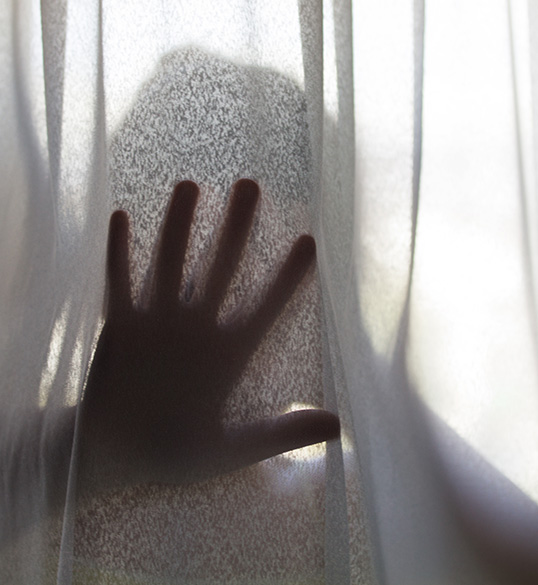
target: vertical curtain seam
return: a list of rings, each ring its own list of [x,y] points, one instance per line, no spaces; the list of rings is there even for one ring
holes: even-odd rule
[[[73,581],[74,557],[74,539],[76,499],[78,436],[80,409],[80,401],[82,397],[82,393],[91,364],[91,355],[94,348],[90,348],[83,360],[86,365],[86,369],[81,379],[81,384],[75,419],[75,424],[69,469],[67,489],[67,495],[62,526],[60,557],[58,565],[57,580],[58,585],[70,585]],[[91,171],[90,188],[94,191],[104,187],[107,181],[106,148],[106,116],[104,74],[104,45],[103,22],[103,0],[96,0],[97,8],[97,41],[96,45],[97,55],[95,115],[96,123],[96,131],[94,137]]]
[[[350,584],[351,580],[350,576],[349,525],[347,519],[347,507],[342,444],[341,439],[336,443],[327,445],[326,453],[325,532],[326,543],[325,580],[326,585],[343,585]],[[334,374],[330,352],[325,311],[323,311],[322,349],[323,357],[323,386],[326,399],[325,407],[332,411],[337,411],[337,401],[334,383]],[[329,545],[331,539],[337,541],[338,556],[344,566],[337,566],[328,559],[334,552],[334,548]],[[335,539],[333,531],[336,527],[338,533]],[[340,514],[342,504],[344,508],[344,515]],[[344,497],[343,502],[338,503],[340,497]],[[322,309],[324,304],[322,299]],[[346,538],[342,538],[344,534]]]
[[[324,92],[323,17],[323,0],[317,0],[315,7],[304,1],[298,1],[298,14],[301,33],[305,93],[307,97],[308,118],[314,171],[312,201],[317,202],[319,211],[321,207],[324,161],[323,147],[324,125],[324,109],[323,98]],[[350,583],[349,526],[337,526],[338,531],[346,530],[347,539],[347,549],[344,553],[345,561],[334,562],[329,557],[334,552],[328,543],[333,537],[331,530],[340,517],[338,507],[331,504],[334,489],[340,494],[344,478],[342,446],[340,442],[336,451],[329,445],[326,452],[325,507],[325,583],[333,585],[346,585],[340,580]],[[332,366],[329,343],[326,333],[327,323],[331,321],[332,311],[321,293],[322,322],[323,384],[326,407],[331,408],[337,407],[337,400],[334,385],[334,372]],[[319,26],[317,39],[319,43],[313,47],[304,31],[310,31],[309,22],[309,12],[315,10]],[[321,211],[314,216],[314,230],[319,248],[324,250],[323,231],[321,227],[323,222]],[[338,483],[328,481],[330,472],[334,466],[340,469],[342,474]],[[347,504],[344,500],[345,518],[347,522]],[[317,72],[320,77],[312,77],[311,71]],[[322,275],[320,273],[320,285],[324,288]],[[317,140],[315,131],[320,132]],[[315,60],[317,67],[311,67]],[[319,126],[313,126],[317,119]],[[312,95],[314,101],[308,99]],[[316,209],[312,204],[312,210]]]
[[[348,505],[346,499],[346,486],[345,467],[341,440],[338,445],[327,448],[327,471],[338,471],[333,477],[331,482],[328,477],[326,482],[327,532],[326,556],[330,557],[334,554],[333,550],[338,548],[339,564],[330,562],[329,557],[326,561],[326,585],[343,585],[351,583],[350,528],[348,518]],[[352,46],[341,47],[349,39],[341,37],[338,27],[340,22],[339,13],[344,11],[348,16],[347,26],[351,28],[351,2],[347,0],[333,0],[327,8],[332,9],[333,17],[333,30],[328,32],[334,37],[334,42],[338,108],[338,118],[344,113],[352,115],[348,122],[352,130],[352,142],[354,146],[353,89],[350,97],[341,90],[350,84],[353,88],[353,78],[346,80],[342,79],[343,62],[352,61]],[[331,352],[328,347],[329,341],[325,326],[322,344],[326,354],[323,364],[330,370],[328,374],[330,378],[328,391],[333,394],[332,402],[337,406],[334,372],[331,361]],[[337,531],[331,530],[342,515]],[[347,29],[343,36],[347,35],[352,39],[352,30]],[[350,247],[346,264],[350,263],[352,252]],[[352,75],[353,71],[352,64],[345,72]],[[355,156],[353,150],[350,157],[353,165]],[[325,26],[325,21],[322,13],[322,30]],[[345,188],[346,182],[340,183],[341,188]],[[333,526],[329,523],[333,515]],[[323,30],[322,42],[325,36],[325,31]],[[354,183],[354,169],[352,169],[352,175]],[[349,104],[351,112],[345,107]],[[346,48],[351,53],[346,55]],[[333,547],[328,545],[333,540]]]
[[[408,333],[410,317],[410,308],[413,278],[416,246],[420,197],[420,185],[422,162],[423,116],[424,52],[425,24],[425,0],[414,0],[413,13],[414,43],[413,51],[414,63],[413,153],[412,166],[412,205],[409,271],[406,294],[398,328],[393,353],[396,358],[400,355],[405,365],[406,357],[406,346],[408,339]]]
[[[420,195],[420,187],[422,160],[423,116],[423,94],[424,72],[424,49],[425,15],[425,0],[414,0],[413,18],[414,22],[414,109],[413,132],[413,166],[412,189],[413,193],[412,212],[411,256],[407,300],[408,306],[412,283],[415,257],[415,253]]]
[[[510,67],[512,87],[516,150],[517,179],[519,195],[520,221],[522,231],[521,240],[523,251],[524,277],[524,283],[531,323],[530,328],[535,351],[538,353],[538,313],[536,303],[536,274],[533,261],[533,249],[530,236],[531,230],[529,223],[529,211],[528,207],[529,189],[525,176],[525,163],[523,153],[522,122],[519,109],[519,95],[516,66],[514,27],[511,0],[506,0],[507,23],[509,39],[510,57]],[[532,34],[532,28],[530,27],[529,34]]]

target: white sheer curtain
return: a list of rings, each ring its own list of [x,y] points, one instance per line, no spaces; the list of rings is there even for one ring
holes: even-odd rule
[[[3,583],[290,583],[363,584],[511,583],[503,552],[528,559],[538,547],[538,389],[536,351],[536,188],[537,10],[532,0],[406,1],[397,0],[161,1],[3,0],[0,16],[1,130],[0,329],[1,333],[0,448],[2,476],[0,574]],[[293,301],[252,360],[227,409],[231,421],[251,420],[308,405],[329,408],[342,419],[342,440],[285,454],[239,472],[190,487],[149,485],[108,493],[83,506],[75,496],[77,430],[68,474],[54,473],[55,449],[71,450],[72,429],[63,430],[63,414],[82,400],[85,379],[102,322],[106,236],[110,211],[121,206],[132,215],[134,288],[141,295],[152,246],[173,185],[182,178],[196,180],[203,190],[186,278],[194,280],[232,183],[244,175],[260,182],[262,203],[246,262],[232,288],[230,304],[260,289],[297,234],[309,232],[317,238],[318,273]]]

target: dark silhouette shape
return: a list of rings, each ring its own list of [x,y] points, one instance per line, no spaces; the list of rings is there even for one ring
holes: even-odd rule
[[[186,483],[240,468],[289,450],[339,437],[339,422],[336,416],[324,410],[304,410],[228,429],[222,423],[223,405],[251,356],[308,271],[315,257],[315,242],[307,234],[298,238],[260,306],[250,315],[236,314],[231,322],[222,324],[217,321],[218,310],[244,250],[259,197],[259,188],[254,181],[243,179],[234,185],[216,255],[209,269],[205,287],[187,300],[178,297],[191,223],[198,195],[198,186],[189,180],[178,184],[168,208],[153,266],[149,307],[135,309],[130,291],[128,239],[129,227],[127,213],[116,210],[110,221],[107,267],[108,294],[105,326],[101,334],[82,403],[80,488],[85,492],[146,482]]]

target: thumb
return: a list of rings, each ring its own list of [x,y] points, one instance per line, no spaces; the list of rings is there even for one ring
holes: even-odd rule
[[[310,409],[296,411],[276,417],[265,419],[244,425],[233,431],[234,457],[237,467],[244,467],[280,454],[289,451],[317,443],[338,438],[340,434],[340,423],[337,416],[325,410]]]

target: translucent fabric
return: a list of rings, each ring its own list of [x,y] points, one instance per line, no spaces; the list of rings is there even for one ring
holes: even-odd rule
[[[0,15],[1,130],[0,329],[1,358],[0,409],[0,581],[9,584],[373,584],[416,585],[514,582],[495,569],[492,551],[531,551],[538,546],[538,391],[536,347],[536,186],[537,12],[533,2],[492,0],[442,2],[413,0],[231,0],[226,2],[137,0],[3,0]],[[218,318],[226,320],[239,308],[253,310],[296,237],[311,232],[317,242],[317,269],[308,276],[252,358],[225,409],[229,423],[247,422],[306,407],[324,407],[341,417],[342,439],[289,452],[233,473],[189,486],[147,484],[112,491],[84,502],[77,498],[78,418],[88,372],[103,323],[106,239],[110,212],[120,207],[130,214],[132,290],[140,307],[147,301],[149,267],[165,209],[177,181],[196,180],[201,190],[180,295],[195,295],[215,248],[218,226],[234,182],[243,177],[255,179],[263,192],[245,255]],[[480,528],[492,538],[481,549]]]

